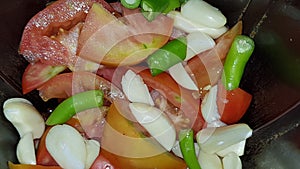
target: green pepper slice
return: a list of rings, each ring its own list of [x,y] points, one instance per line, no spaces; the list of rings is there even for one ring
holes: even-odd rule
[[[254,42],[250,37],[243,35],[237,35],[234,40],[230,48],[225,61],[224,65],[224,69],[222,75],[222,82],[227,90],[232,90],[238,88],[244,71],[245,66],[253,52],[255,47]]]
[[[156,51],[148,57],[147,62],[151,72],[152,76],[155,76],[170,68],[172,66],[184,60],[186,56],[187,45],[186,41],[186,37],[179,37],[179,38],[172,40]]]
[[[139,7],[141,0],[121,0],[121,4],[126,8],[130,9],[134,9]]]
[[[144,16],[148,21],[152,21],[153,20],[167,8],[169,4],[169,0],[141,0],[140,6],[141,8],[142,13]]]
[[[76,94],[68,98],[58,105],[54,110],[46,121],[46,124],[49,125],[63,124],[64,123],[74,116],[77,112],[81,112],[81,111],[93,108],[100,107],[103,105],[103,99],[104,95],[102,91],[100,90],[89,90],[91,91],[87,91]]]
[[[179,134],[179,141],[180,149],[182,153],[184,159],[189,168],[190,169],[201,169],[201,168],[196,155],[194,143],[194,137],[193,130],[191,129],[187,129],[185,130],[181,130]]]

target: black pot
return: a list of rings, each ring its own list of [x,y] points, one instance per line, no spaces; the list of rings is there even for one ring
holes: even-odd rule
[[[253,95],[253,100],[249,109],[241,121],[247,123],[254,131],[253,136],[247,140],[245,155],[242,156],[243,168],[259,168],[285,169],[300,168],[300,137],[299,135],[300,111],[300,3],[296,0],[291,0],[287,1],[281,0],[242,0],[238,1],[234,0],[223,0],[219,1],[209,0],[208,2],[220,9],[228,19],[228,25],[233,26],[239,19],[243,20],[243,33],[254,38],[256,44],[256,48],[253,55],[248,63],[242,80],[241,87]],[[30,94],[23,96],[21,90],[21,80],[23,72],[28,63],[18,53],[18,47],[23,29],[29,19],[40,10],[43,9],[48,1],[44,0],[10,0],[0,2],[1,11],[0,44],[0,78],[0,101],[2,106],[4,100],[13,97],[24,97],[30,100],[41,111],[47,111],[49,104],[45,105],[39,97],[37,92],[31,92]],[[0,168],[4,169],[7,168],[7,161],[17,162],[15,152],[17,142],[19,138],[18,134],[14,128],[5,118],[1,108],[0,119]]]

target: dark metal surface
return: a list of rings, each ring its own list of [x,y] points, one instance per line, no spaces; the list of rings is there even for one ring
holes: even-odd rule
[[[228,25],[231,26],[238,20],[242,18],[244,25],[243,33],[253,37],[256,44],[256,49],[248,64],[247,64],[241,87],[253,95],[253,100],[247,113],[241,121],[250,125],[254,130],[253,136],[248,140],[245,155],[242,157],[244,168],[271,168],[275,169],[288,168],[300,168],[299,160],[300,140],[299,141],[300,102],[300,2],[296,0],[222,0],[218,1],[212,0],[207,1],[217,7],[225,14],[228,19]],[[19,43],[23,29],[27,21],[36,13],[44,7],[47,1],[35,0],[9,0],[11,1],[0,1],[0,15],[2,20],[0,30],[0,60],[1,64],[0,69],[0,100],[1,104],[0,119],[0,168],[5,169],[7,160],[17,161],[14,153],[18,137],[17,133],[11,124],[4,119],[2,111],[2,103],[6,98],[21,96],[21,81],[22,73],[28,63],[17,53]],[[41,110],[46,109],[45,105],[38,97],[37,93],[34,92],[29,95],[24,96],[32,101]]]

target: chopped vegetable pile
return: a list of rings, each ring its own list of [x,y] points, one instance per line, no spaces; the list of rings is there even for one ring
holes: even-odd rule
[[[62,168],[69,169],[140,169],[144,168],[169,169],[242,169],[241,157],[244,153],[245,142],[252,134],[251,128],[246,124],[238,122],[247,111],[253,96],[239,87],[245,67],[254,49],[254,41],[246,35],[242,35],[242,21],[237,22],[232,28],[227,27],[226,18],[221,11],[202,0],[123,0],[119,2],[109,3],[103,0],[59,0],[52,3],[33,17],[25,27],[20,44],[19,52],[29,63],[23,75],[22,86],[24,95],[37,89],[42,100],[58,99],[59,105],[44,118],[30,101],[22,98],[12,98],[5,101],[3,108],[5,116],[16,128],[20,136],[16,151],[18,163],[8,162],[9,169],[25,168],[56,169]]]

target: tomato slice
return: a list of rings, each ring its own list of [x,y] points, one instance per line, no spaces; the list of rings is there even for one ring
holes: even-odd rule
[[[102,139],[101,151],[102,155],[110,161],[115,167],[125,169],[157,168],[158,169],[186,169],[186,165],[184,161],[180,158],[176,156],[171,153],[166,151],[152,138],[145,137],[145,136],[136,126],[136,122],[129,120],[128,114],[125,107],[127,103],[121,102],[119,103],[115,102],[110,106],[110,108],[106,118],[107,122],[104,129],[104,135]]]
[[[39,87],[47,81],[58,74],[66,69],[66,67],[64,66],[53,66],[41,63],[42,62],[35,62],[37,63],[30,64],[28,65],[23,74],[22,81],[22,86],[23,94],[26,94],[35,89]]]
[[[252,95],[240,88],[238,88],[229,91],[225,89],[224,85],[220,82],[218,82],[218,86],[217,101],[218,110],[221,116],[221,121],[222,121],[227,124],[233,124],[238,122],[243,116],[246,112],[250,104],[252,99]]]
[[[164,72],[158,75],[153,77],[151,74],[149,69],[139,68],[135,67],[134,70],[141,76],[144,81],[146,85],[153,89],[157,90],[163,95],[175,106],[179,108],[184,112],[185,116],[189,118],[190,122],[189,128],[190,127],[192,127],[195,131],[195,132],[200,130],[203,126],[204,124],[204,120],[202,116],[202,114],[200,110],[200,100],[199,98],[195,99],[194,96],[194,91],[188,90],[184,88],[177,84],[169,74]]]
[[[11,162],[8,162],[8,165],[9,169],[62,169],[61,167],[57,166],[49,166],[37,165],[21,164],[15,164]]]
[[[99,89],[103,90],[106,99],[111,101],[111,100],[115,98],[119,98],[124,99],[124,96],[122,92],[116,87],[107,80],[93,73],[89,72],[71,72],[69,73],[63,73],[58,75],[51,79],[43,85],[42,86],[38,88],[41,98],[45,101],[46,101],[52,98],[60,98],[64,99],[69,97],[73,95],[74,94],[88,90]]]
[[[126,65],[133,65],[139,63],[155,50],[163,46],[168,40],[172,32],[173,24],[173,20],[163,15],[161,15],[151,22],[148,22],[139,10],[130,10],[129,14],[125,16],[122,20],[126,20],[127,25],[116,18],[116,17],[101,6],[94,3],[86,18],[85,24],[79,37],[79,45],[78,49],[80,57],[98,63],[111,66]]]
[[[60,1],[55,1],[44,9],[31,18],[24,29],[20,45],[19,51],[28,61],[32,63],[38,61],[49,64],[54,65],[68,65],[69,59],[73,56],[68,49],[68,48],[58,41],[50,37],[56,35],[59,29],[61,28],[65,30],[68,30],[78,23],[84,21],[87,12],[90,8],[91,4],[95,2],[99,2],[110,11],[114,11],[110,5],[106,1],[102,0],[58,0]]]
[[[101,153],[100,151],[100,153],[97,158],[96,158],[94,162],[90,168],[91,169],[116,169],[110,162],[110,161],[105,158]]]
[[[219,38],[216,41],[216,43],[215,47],[211,49],[201,53],[189,60],[185,68],[194,79],[199,89],[201,90],[206,86],[210,84],[213,85],[217,83],[217,82],[220,78],[223,67],[223,63],[225,60],[225,58],[234,38],[236,35],[241,34],[242,30],[242,23],[240,20],[238,23],[223,35]]]

